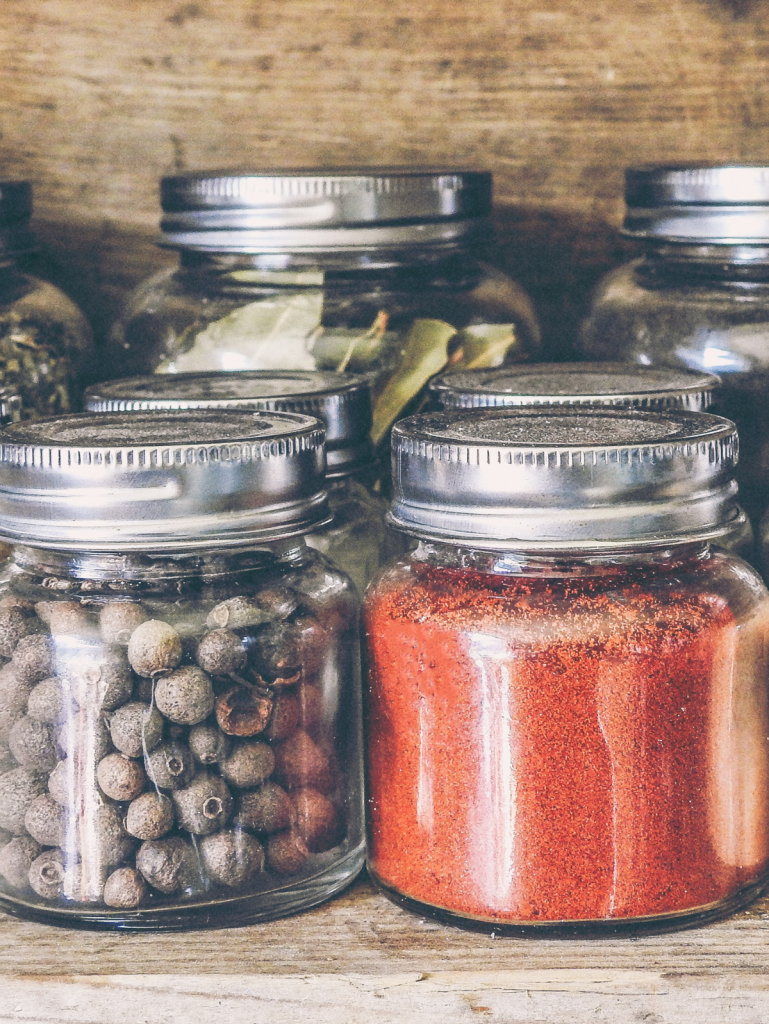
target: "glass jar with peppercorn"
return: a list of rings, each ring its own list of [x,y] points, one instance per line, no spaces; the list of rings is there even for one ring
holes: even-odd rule
[[[509,277],[477,260],[471,250],[487,229],[491,206],[491,174],[467,170],[365,169],[237,173],[205,172],[166,178],[161,183],[163,245],[180,252],[181,266],[149,279],[134,293],[112,331],[108,348],[109,375],[117,378],[132,373],[260,369],[342,370],[369,375],[372,385],[374,442],[386,440],[391,424],[422,396],[428,379],[445,368],[489,367],[524,359],[539,346],[539,329],[530,299]]]
[[[769,504],[769,279],[769,166],[664,166],[631,167],[626,173],[626,213],[623,234],[644,244],[644,255],[608,274],[598,286],[581,333],[580,352],[590,360],[618,359],[644,365],[669,365],[717,373],[722,381],[716,410],[737,423],[742,449],[738,476],[741,500],[755,528]]]
[[[230,408],[279,410],[316,416],[326,425],[327,487],[333,521],[320,530],[306,535],[306,543],[320,551],[350,576],[361,594],[378,567],[404,551],[400,536],[385,525],[387,503],[369,486],[375,483],[378,468],[370,438],[372,420],[369,384],[362,376],[320,371],[239,371],[153,375],[106,382],[88,389],[84,398],[87,410],[106,413],[153,410]]]
[[[141,929],[177,929],[259,921],[317,904],[351,881],[363,863],[357,595],[349,579],[303,542],[303,535],[328,518],[324,481],[323,427],[317,419],[299,414],[200,409],[184,412],[68,416],[7,427],[0,456],[0,531],[15,545],[0,588],[0,771],[0,908],[41,922]]]
[[[742,514],[735,504],[736,431],[732,422],[706,413],[592,407],[493,409],[428,413],[401,421],[393,430],[393,524],[420,540],[418,548],[373,579],[364,602],[367,684],[369,851],[370,876],[392,899],[411,909],[465,925],[526,934],[593,934],[669,930],[722,916],[759,894],[769,873],[769,592],[746,562],[710,547]]]
[[[20,264],[23,257],[36,249],[37,244],[29,228],[32,206],[31,183],[23,181],[2,181],[0,185],[0,387],[11,388],[21,401],[21,416],[26,419],[66,412],[78,406],[86,373],[93,358],[93,345],[89,326],[77,307],[56,287],[25,271]]]

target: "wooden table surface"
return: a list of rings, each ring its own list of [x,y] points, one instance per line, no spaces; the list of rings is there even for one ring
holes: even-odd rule
[[[425,1024],[481,1020],[535,1024],[642,1022],[649,1024],[761,1024],[769,1020],[769,896],[725,921],[703,928],[641,939],[525,940],[470,933],[416,917],[390,904],[363,879],[329,904],[299,916],[252,927],[173,934],[145,934],[75,931],[37,925],[0,915],[0,1020],[64,1024],[263,1024],[403,1022]]]

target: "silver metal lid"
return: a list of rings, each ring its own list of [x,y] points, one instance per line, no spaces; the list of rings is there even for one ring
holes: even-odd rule
[[[36,242],[29,226],[32,210],[32,189],[30,181],[0,181],[0,256],[27,252],[36,248]]]
[[[329,521],[324,481],[323,426],[315,419],[304,415],[233,410],[202,410],[193,412],[135,413],[106,416],[79,414],[7,426],[0,437],[0,537],[26,545],[63,550],[109,552],[137,550],[159,552],[242,546],[300,534]]]
[[[487,172],[428,168],[351,168],[267,171],[208,171],[163,178],[161,182],[163,244],[196,250],[250,253],[307,252],[450,244],[483,228],[491,210],[491,174]]]
[[[662,412],[594,407],[586,408],[525,408],[435,412],[414,416],[396,424],[392,434],[394,495],[390,520],[397,528],[425,539],[443,540],[478,549],[537,551],[577,550],[584,552],[662,546],[666,544],[714,538],[732,531],[743,515],[735,503],[736,485],[733,478],[738,446],[736,428],[730,421],[713,415],[676,410]]]
[[[735,245],[744,244],[760,244],[769,242],[769,166],[731,165],[717,166],[651,166],[630,167],[626,172],[626,196],[627,210],[622,232],[627,236],[697,244],[706,243]]]
[[[110,381],[90,387],[85,394],[86,410],[101,413],[132,412],[139,410],[172,410],[236,408],[294,412],[317,417],[326,424],[327,477],[336,478],[348,475],[371,465],[375,455],[370,435],[372,420],[370,388],[367,380],[357,375],[318,371],[277,371],[272,370],[162,374]]]
[[[523,364],[495,369],[442,374],[430,383],[431,405],[437,409],[454,409],[535,405],[579,405],[592,404],[651,409],[682,408],[691,411],[704,411],[712,404],[714,392],[721,383],[716,375],[666,367],[640,367],[625,363],[597,362],[593,363],[561,363]]]

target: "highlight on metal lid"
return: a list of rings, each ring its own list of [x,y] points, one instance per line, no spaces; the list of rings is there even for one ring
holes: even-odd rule
[[[593,404],[652,409],[682,408],[691,411],[704,411],[712,405],[720,380],[716,375],[676,368],[635,366],[627,363],[599,362],[595,363],[564,363],[522,364],[494,369],[442,374],[430,382],[431,406],[436,409],[452,409],[539,405],[560,406]]]
[[[732,421],[709,414],[675,410],[656,411],[593,406],[548,408],[534,407],[444,411],[413,416],[395,425],[392,436],[393,498],[390,520],[397,528],[422,538],[449,541],[476,548],[537,551],[626,549],[717,538],[733,531],[744,516],[736,502],[734,472],[738,456],[737,432]]]
[[[626,172],[626,197],[627,211],[622,232],[630,237],[657,239],[678,242],[748,245],[769,243],[769,166],[759,165],[651,165],[628,168]]]
[[[214,170],[166,177],[161,180],[162,229],[167,244],[185,248],[247,252],[310,251],[329,248],[354,249],[381,245],[436,244],[447,243],[474,232],[491,212],[491,173],[483,171],[447,168],[354,167],[350,168],[263,170]]]
[[[89,411],[101,413],[234,408],[291,412],[314,416],[323,421],[326,427],[327,476],[332,479],[345,476],[372,465],[374,453],[370,437],[372,414],[369,382],[363,377],[351,374],[319,371],[265,370],[258,371],[207,372],[151,375],[110,381],[90,387],[85,393],[85,406]]]
[[[324,428],[316,418],[299,414],[237,410],[199,410],[187,412],[139,412],[109,416],[87,413],[12,424],[4,429],[0,440],[0,538],[34,547],[108,552],[138,550],[153,552],[246,546],[304,533],[329,520],[325,490]]]

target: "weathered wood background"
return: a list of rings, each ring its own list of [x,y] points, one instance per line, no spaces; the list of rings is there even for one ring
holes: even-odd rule
[[[169,258],[151,244],[157,219],[156,180],[163,172],[219,166],[310,166],[327,163],[467,163],[491,168],[496,176],[501,261],[530,289],[539,307],[551,351],[564,354],[589,285],[627,250],[615,233],[621,214],[622,167],[629,162],[667,160],[769,160],[769,13],[766,0],[394,0],[379,4],[355,0],[1,0],[0,174],[34,179],[38,226],[56,261],[55,272],[102,330],[127,288]]]

